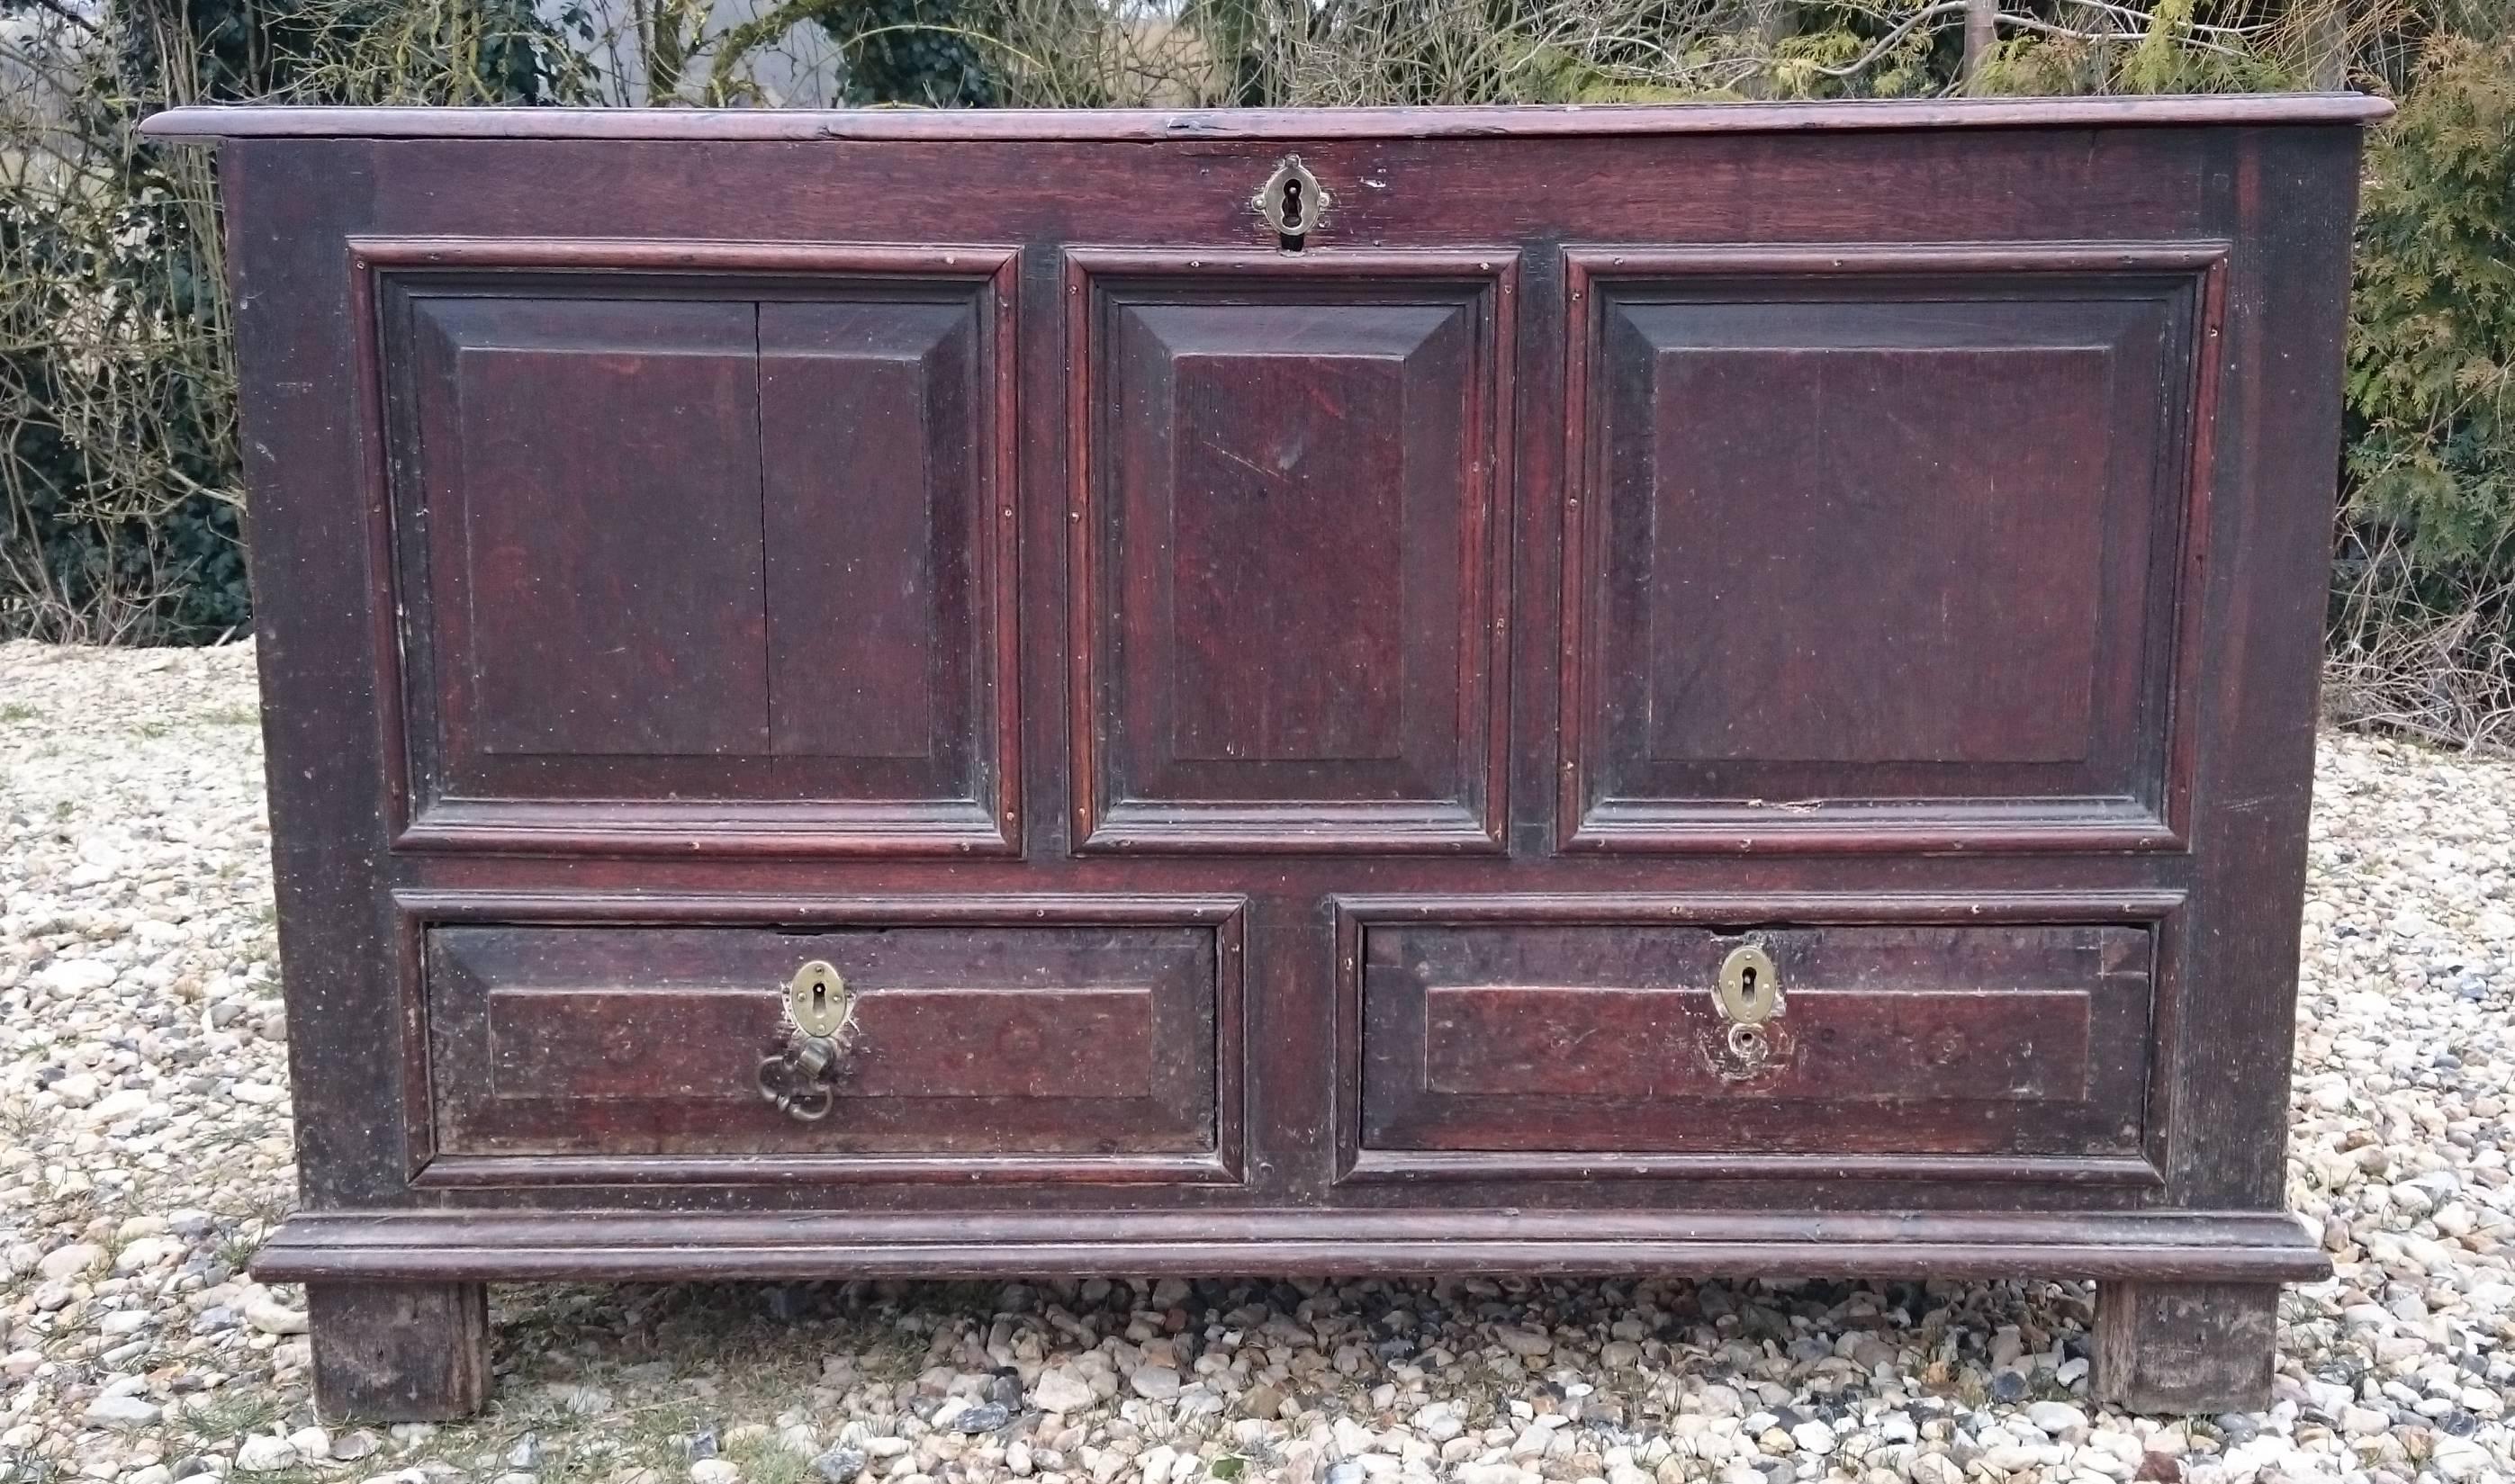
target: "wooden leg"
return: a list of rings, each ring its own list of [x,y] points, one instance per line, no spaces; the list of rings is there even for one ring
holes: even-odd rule
[[[474,1283],[321,1283],[307,1285],[316,1405],[325,1418],[394,1422],[443,1421],[474,1413],[485,1402],[489,1379],[488,1326],[485,1285]]]
[[[2277,1337],[2278,1286],[2253,1284],[2116,1282],[2099,1284],[2092,1364],[2095,1398],[2138,1414],[2204,1414],[2261,1410],[2269,1406]]]

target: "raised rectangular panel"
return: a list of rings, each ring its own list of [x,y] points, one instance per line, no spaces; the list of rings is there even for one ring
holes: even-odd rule
[[[1190,262],[1156,254],[1074,253],[1076,844],[1083,850],[1492,850],[1500,842],[1504,526],[1494,494],[1506,458],[1509,257],[1417,254],[1209,255]]]
[[[803,932],[740,927],[546,927],[476,925],[429,928],[424,956],[438,1156],[460,1160],[598,1156],[629,1162],[722,1156],[985,1156],[1214,1154],[1217,1149],[1218,960],[1213,927],[886,927]],[[825,1119],[796,1120],[760,1095],[757,1068],[786,1041],[781,986],[808,959],[832,964],[856,999],[847,1060],[829,1083],[836,1104]]]
[[[779,754],[824,761],[824,790],[866,797],[992,799],[996,791],[998,717],[1013,703],[1000,688],[999,621],[1012,600],[994,550],[993,441],[984,308],[964,292],[942,300],[881,299],[763,304],[760,322],[770,656],[776,702],[772,720]]]
[[[1971,249],[1719,250],[1574,254],[1573,495],[1567,514],[1564,845],[1575,849],[2160,846],[2179,840],[2175,610],[2203,458],[2190,418],[2216,249]]]
[[[443,624],[450,629],[447,788],[459,792],[547,773],[551,758],[739,757],[767,751],[769,715],[759,510],[760,419],[751,304],[449,299],[419,300],[412,310],[424,387],[420,421]],[[467,642],[475,630],[496,641]]]
[[[2152,1018],[2153,936],[2145,926],[1853,924],[1740,930],[1636,922],[1606,926],[1492,922],[1464,926],[1367,925],[1360,935],[1360,1151],[1401,1151],[1751,1156],[1835,1153],[1923,1158],[1978,1156],[2137,1162],[2143,1158]],[[1779,981],[1780,1010],[1758,1027],[1764,1050],[1742,1058],[1714,992],[1724,958],[1750,940],[1764,950]]]
[[[381,245],[361,248],[391,381],[380,397],[410,675],[403,723],[411,781],[404,845],[454,847],[872,853],[1010,852],[1018,837],[1010,483],[1010,256],[1002,253],[701,248],[656,263],[636,244]]]

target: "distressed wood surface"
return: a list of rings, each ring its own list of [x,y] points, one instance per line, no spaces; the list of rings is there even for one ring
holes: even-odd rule
[[[311,106],[189,106],[165,110],[144,123],[148,133],[163,138],[334,137],[358,138],[568,138],[764,141],[951,139],[1123,141],[1345,137],[1451,138],[1601,136],[1640,134],[2200,124],[2372,123],[2392,113],[2390,102],[2354,94],[1877,101],[1801,104],[1558,105],[1331,109],[867,110],[464,108],[346,108]]]
[[[221,135],[242,370],[279,916],[306,1200],[263,1266],[320,1281],[1033,1270],[2055,1272],[2135,1285],[2269,1287],[2322,1261],[2278,1207],[2347,249],[2364,99],[2305,98],[1168,115],[180,109],[157,133]],[[865,982],[866,1061],[828,1125],[803,1127],[742,1091],[776,1025],[775,990],[808,950]],[[1721,1064],[1706,976],[1744,934],[1770,945],[1794,999],[1749,1075]],[[1285,251],[1251,200],[1294,144],[1328,197],[1299,252]],[[2197,1340],[2186,1397],[2247,1396],[2263,1333],[2242,1325]]]
[[[439,1090],[434,1147],[446,1155],[873,1153],[1185,1153],[1217,1151],[1217,946],[1211,928],[1013,928],[974,927],[818,932],[728,928],[446,927],[430,930],[425,948],[432,1082]],[[763,1098],[757,1086],[760,1061],[780,1051],[790,1032],[782,991],[803,964],[831,964],[854,999],[844,1063],[827,1081],[834,1104],[827,1118],[800,1122]]]
[[[2099,1283],[2092,1361],[2091,1391],[2098,1400],[2134,1412],[2180,1415],[2261,1410],[2271,1405],[2279,1289],[2273,1285],[2227,1282],[2175,1282],[2142,1279]]]
[[[474,1412],[487,1400],[490,1383],[490,1337],[485,1285],[477,1282],[319,1282],[307,1284],[315,1404],[325,1419],[392,1422],[447,1420]]]

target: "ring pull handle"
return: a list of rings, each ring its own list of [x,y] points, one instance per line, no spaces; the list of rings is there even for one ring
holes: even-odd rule
[[[760,1061],[754,1078],[762,1098],[800,1122],[816,1122],[828,1116],[835,1108],[835,1083],[846,1070],[856,1036],[854,993],[830,964],[814,960],[800,967],[783,995],[788,1044]]]
[[[800,1071],[795,1051],[791,1050],[763,1058],[757,1071],[757,1086],[763,1099],[800,1122],[816,1122],[828,1115],[834,1106],[835,1094],[831,1088],[813,1082]]]

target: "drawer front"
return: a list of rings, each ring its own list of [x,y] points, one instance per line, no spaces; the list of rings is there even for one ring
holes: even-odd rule
[[[2150,1038],[2152,935],[2146,928],[2116,926],[1849,926],[1728,932],[1699,928],[1374,926],[1364,932],[1361,1141],[1364,1150],[1769,1153],[2133,1155],[2140,1149]],[[1725,960],[1749,944],[1761,948],[1780,988],[1779,1010],[1757,1027],[1761,1045],[1734,1046],[1716,988]]]
[[[571,928],[470,926],[433,928],[424,939],[437,1156],[931,1155],[1205,1155],[1216,1150],[1216,938],[1211,927],[907,928],[802,932],[737,928]],[[831,1079],[828,1115],[807,1121],[774,1107],[760,1092],[760,1064],[787,1043],[784,990],[803,964],[829,963],[855,998],[847,1059]]]

